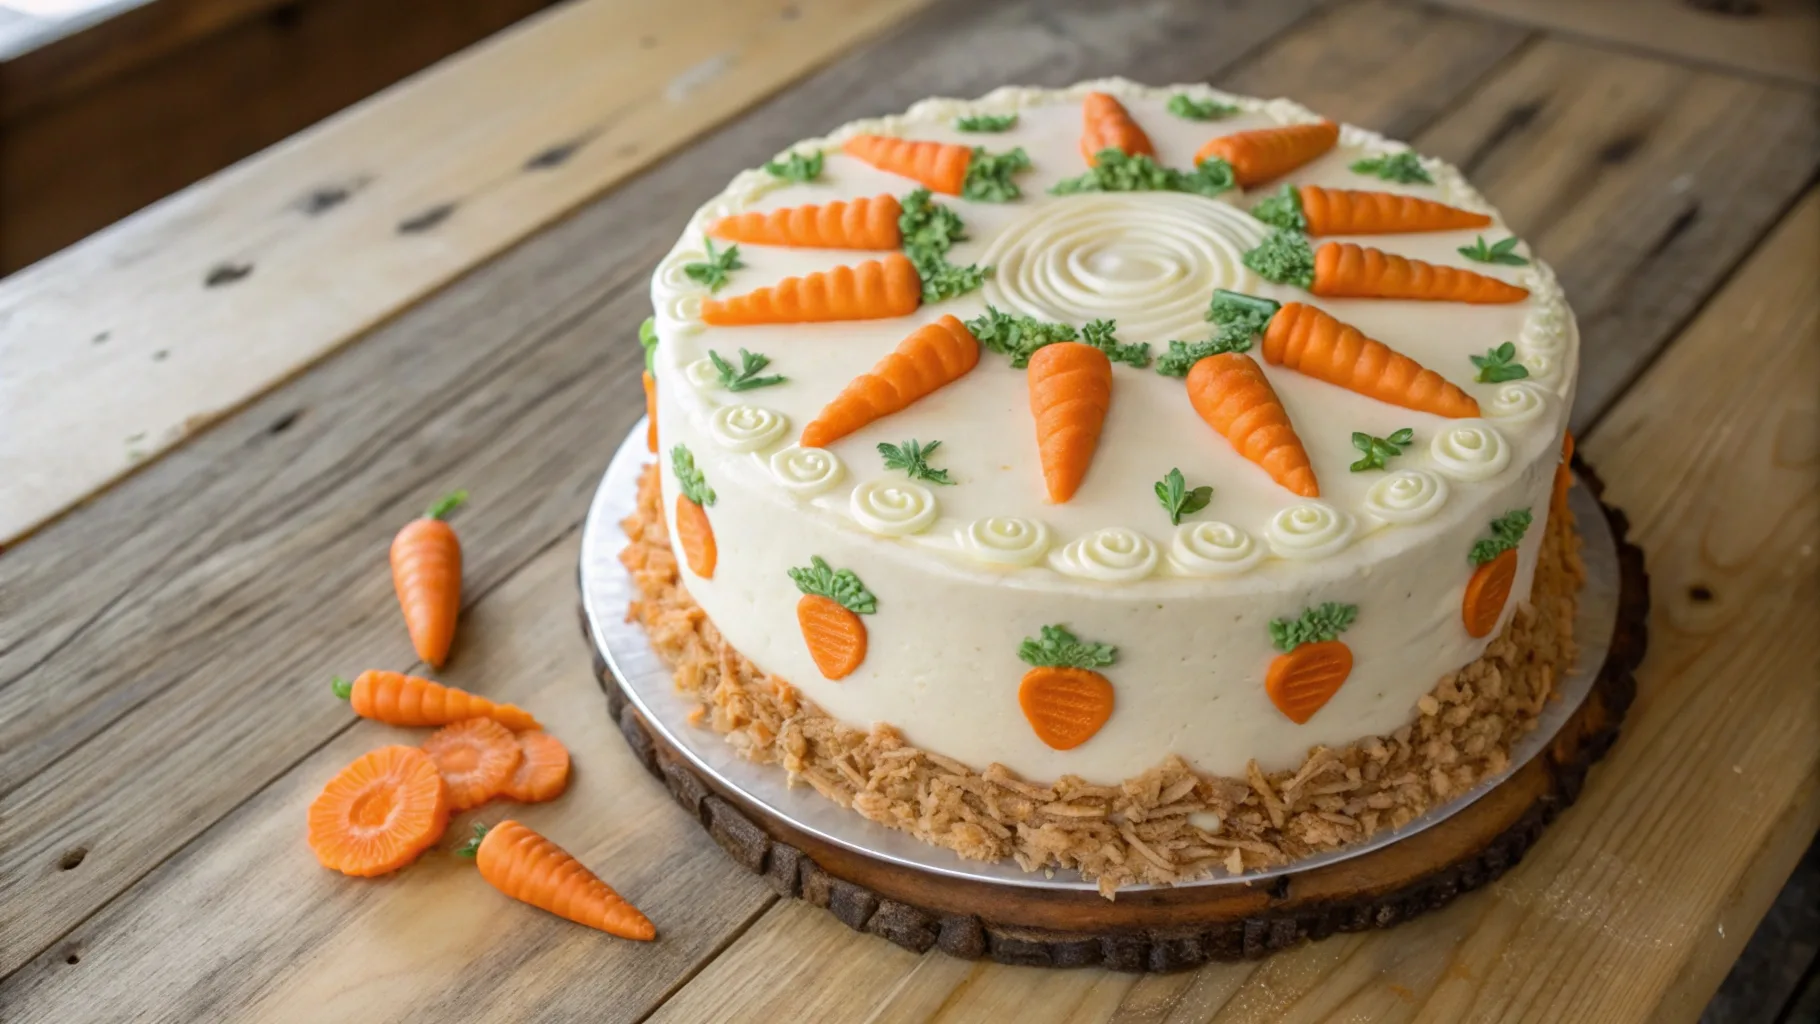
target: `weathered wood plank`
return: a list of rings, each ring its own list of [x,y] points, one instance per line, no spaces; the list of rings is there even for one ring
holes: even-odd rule
[[[410,663],[383,569],[383,549],[393,529],[441,489],[464,484],[476,495],[462,519],[470,607],[578,521],[601,466],[640,408],[630,328],[645,314],[648,272],[695,201],[792,140],[852,117],[899,108],[933,91],[981,92],[1007,79],[1057,84],[1121,68],[1186,79],[1223,66],[1296,17],[1297,7],[1278,4],[1213,9],[1185,0],[1111,6],[1085,1],[978,6],[953,0],[570,219],[290,384],[0,558],[0,740],[0,976],[32,957],[345,726],[344,712],[315,699],[325,671]],[[52,871],[64,849],[90,846],[79,871]],[[166,899],[156,886],[139,886],[126,901]],[[472,638],[459,642],[454,663],[471,656]],[[569,615],[566,590],[551,613]]]

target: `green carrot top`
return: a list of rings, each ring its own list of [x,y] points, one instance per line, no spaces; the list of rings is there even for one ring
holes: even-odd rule
[[[982,147],[975,147],[962,184],[961,197],[984,202],[1007,202],[1021,197],[1021,191],[1011,176],[1030,167],[1031,160],[1021,147],[1002,154],[992,154]]]
[[[1276,193],[1261,200],[1252,207],[1250,212],[1256,219],[1279,229],[1297,232],[1305,232],[1308,226],[1299,191],[1295,185],[1285,183]]]
[[[1101,192],[1171,191],[1216,196],[1234,187],[1236,182],[1232,169],[1224,160],[1215,159],[1204,162],[1193,171],[1186,172],[1163,166],[1147,155],[1130,155],[1120,150],[1108,148],[1096,154],[1094,166],[1082,175],[1060,181],[1048,190],[1055,195]]]
[[[645,372],[655,377],[654,362],[655,353],[659,340],[655,327],[655,319],[653,315],[645,319],[638,328],[638,339],[643,349]]]
[[[687,499],[704,508],[712,506],[717,499],[715,492],[707,484],[704,476],[696,465],[692,454],[686,446],[678,444],[672,448],[672,467],[682,493]]]
[[[768,162],[764,165],[764,170],[778,179],[792,182],[805,183],[815,180],[822,172],[824,164],[824,154],[818,150],[806,156],[793,151],[780,161],[776,160]]]
[[[1025,638],[1018,649],[1019,659],[1035,667],[1094,669],[1112,664],[1116,660],[1117,648],[1113,645],[1081,641],[1064,626],[1057,624],[1041,626],[1039,638]]]
[[[1353,172],[1377,177],[1383,180],[1407,184],[1413,183],[1432,184],[1432,178],[1413,151],[1403,151],[1398,153],[1360,159],[1349,166]]]
[[[469,496],[466,490],[457,490],[442,497],[428,508],[424,514],[424,518],[434,520],[445,520],[453,510],[465,503]]]
[[[958,117],[954,122],[955,130],[972,133],[995,133],[1007,131],[1017,124],[1019,116],[1015,113],[999,115],[979,114]]]
[[[1242,260],[1245,265],[1261,276],[1276,283],[1309,288],[1313,284],[1315,263],[1313,251],[1305,235],[1299,232],[1279,229],[1271,234],[1262,244],[1244,254]]]
[[[1334,640],[1355,622],[1358,611],[1357,605],[1327,602],[1303,610],[1296,620],[1278,618],[1271,621],[1268,628],[1274,645],[1279,650],[1287,653],[1304,644]]]
[[[1489,524],[1490,535],[1475,543],[1469,553],[1469,560],[1475,565],[1482,565],[1493,560],[1506,551],[1516,549],[1534,519],[1529,508],[1510,510]]]
[[[1270,320],[1281,307],[1277,301],[1223,289],[1216,289],[1206,318],[1216,324],[1215,334],[1199,342],[1169,341],[1167,352],[1157,359],[1157,371],[1166,376],[1185,377],[1196,362],[1213,355],[1249,351],[1257,337],[1263,333]]]
[[[1213,99],[1197,100],[1185,93],[1178,93],[1170,97],[1166,107],[1169,113],[1185,119],[1199,121],[1215,120],[1233,115],[1239,111],[1238,106],[1222,103]]]
[[[801,592],[808,595],[826,597],[857,614],[872,614],[876,612],[876,598],[852,571],[847,569],[833,570],[821,556],[812,556],[811,567],[791,567],[787,573]]]

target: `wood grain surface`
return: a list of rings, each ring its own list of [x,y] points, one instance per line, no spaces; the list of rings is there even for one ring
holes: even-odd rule
[[[758,54],[696,93],[717,112],[693,127],[668,116],[612,122],[631,155],[589,142],[541,178],[518,169],[587,123],[561,86],[613,80],[613,68],[577,70],[524,110],[502,102],[475,65],[530,76],[606,47],[598,33],[548,32],[536,48],[508,37],[353,113],[335,146],[310,133],[73,252],[63,274],[33,271],[0,285],[0,339],[127,406],[154,350],[131,349],[112,370],[69,347],[125,323],[118,341],[232,337],[258,367],[201,404],[168,406],[178,422],[248,403],[0,556],[0,1020],[306,1016],[323,1003],[386,1019],[445,1019],[461,1005],[498,1020],[579,1009],[607,1018],[712,1019],[729,1005],[784,1019],[966,1019],[990,1012],[1087,1020],[1692,1019],[1816,828],[1813,601],[1820,461],[1816,319],[1820,198],[1797,202],[1820,166],[1814,90],[1454,11],[1387,0],[1327,4],[944,0],[834,63],[512,249],[505,246],[783,80],[797,29],[740,30]],[[696,201],[798,137],[934,93],[976,94],[1008,80],[1054,85],[1106,72],[1287,93],[1460,162],[1560,272],[1585,332],[1587,450],[1632,518],[1659,582],[1651,646],[1625,740],[1521,870],[1435,916],[1383,935],[1335,937],[1265,961],[1147,980],[1095,972],[1054,973],[918,957],[772,895],[707,843],[611,737],[572,622],[574,529],[606,458],[641,409],[631,328],[645,313],[648,272]],[[535,818],[653,912],[666,940],[634,950],[500,903],[443,857],[378,884],[324,877],[302,849],[300,808],[336,766],[380,738],[322,692],[329,673],[412,664],[382,565],[391,532],[435,494],[459,484],[476,495],[458,521],[468,552],[466,622],[448,678],[555,717],[578,756],[577,789]],[[904,5],[800,4],[799,21],[857,35],[883,27]],[[614,5],[699,41],[708,60],[721,39],[658,3]],[[292,204],[379,167],[385,171],[315,219]],[[558,10],[550,19],[605,19],[599,0]],[[251,262],[254,272],[202,288],[213,267]],[[72,473],[89,464],[73,433]]]

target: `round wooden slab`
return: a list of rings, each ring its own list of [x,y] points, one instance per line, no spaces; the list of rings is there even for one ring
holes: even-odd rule
[[[595,669],[622,734],[640,761],[732,857],[784,895],[820,905],[854,930],[870,932],[920,954],[933,946],[956,957],[1041,966],[1099,966],[1126,971],[1170,971],[1215,961],[1254,957],[1334,933],[1385,927],[1445,905],[1460,894],[1493,881],[1517,862],[1558,814],[1577,798],[1589,767],[1609,749],[1635,693],[1633,671],[1645,653],[1649,599],[1642,552],[1626,541],[1628,523],[1621,512],[1600,502],[1618,547],[1621,578],[1618,617],[1610,653],[1587,698],[1546,749],[1499,786],[1443,822],[1377,850],[1342,862],[1251,884],[1139,890],[1107,900],[1092,891],[1011,887],[941,876],[871,858],[805,834],[695,773],[685,757],[646,727],[597,651]],[[1576,459],[1581,479],[1597,498],[1604,489],[1596,477]]]

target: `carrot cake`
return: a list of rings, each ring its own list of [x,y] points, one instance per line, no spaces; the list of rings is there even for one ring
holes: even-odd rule
[[[1398,826],[1498,770],[1569,664],[1579,567],[1563,468],[1579,336],[1554,276],[1451,165],[1289,102],[1105,79],[1059,90],[1004,88],[972,101],[935,99],[792,146],[703,205],[655,274],[645,344],[652,458],[623,557],[642,594],[634,607],[703,727],[867,817],[976,859],[1014,858],[1028,870],[1077,869],[1106,890],[1281,863]]]

